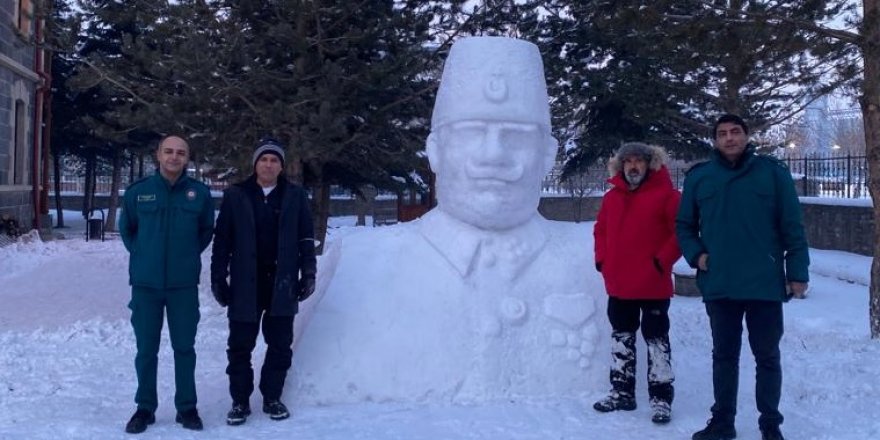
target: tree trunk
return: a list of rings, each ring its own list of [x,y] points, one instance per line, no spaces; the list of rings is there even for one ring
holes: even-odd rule
[[[94,184],[95,180],[94,177],[96,165],[96,158],[94,152],[87,152],[84,181],[82,213],[83,217],[87,219],[93,207],[94,197],[93,199],[94,189]]]
[[[121,170],[123,162],[123,154],[120,147],[114,150],[112,161],[112,175],[108,211],[104,230],[114,232],[116,231],[116,215],[119,199],[119,190],[121,178]]]
[[[860,99],[860,103],[865,131],[867,160],[869,169],[869,189],[873,201],[874,217],[874,249],[871,269],[869,317],[870,321],[871,336],[874,340],[880,338],[880,0],[863,0],[864,21],[861,32],[862,37],[861,48],[864,63],[863,84],[863,94]]]
[[[60,161],[61,163],[60,155],[56,153],[57,154],[52,154],[54,177],[54,182],[55,200],[57,219],[56,228],[65,228],[64,221],[62,199],[61,190],[62,192],[61,180],[62,178]]]
[[[315,233],[315,238],[321,243],[316,249],[316,254],[322,255],[327,234],[330,205],[330,184],[322,181],[315,187],[313,203],[315,208],[313,214]]]

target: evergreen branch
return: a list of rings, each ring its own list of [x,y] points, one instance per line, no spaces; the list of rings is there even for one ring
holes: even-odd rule
[[[841,41],[859,46],[863,44],[864,40],[861,34],[849,31],[838,29],[834,29],[811,22],[779,15],[757,12],[747,11],[721,6],[710,1],[704,0],[700,0],[699,3],[712,9],[729,13],[737,14],[755,19],[760,19],[772,23],[786,23],[811,32]],[[724,20],[730,22],[748,22],[741,20],[737,20],[725,18]]]

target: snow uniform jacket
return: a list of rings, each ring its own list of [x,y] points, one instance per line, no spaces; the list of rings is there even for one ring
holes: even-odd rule
[[[157,172],[130,185],[125,192],[118,226],[123,243],[130,254],[129,265],[129,281],[132,286],[160,289],[174,289],[198,286],[201,268],[200,253],[210,244],[214,222],[214,204],[208,187],[202,183],[183,175],[172,185]]]
[[[225,280],[229,276],[230,294],[228,310],[228,318],[235,321],[258,322],[257,276],[258,268],[258,236],[250,185],[257,185],[252,175],[247,181],[232,186],[225,191],[216,225],[211,266],[211,279],[215,281]],[[287,182],[283,175],[279,179],[277,190],[283,191],[278,220],[276,272],[270,307],[272,316],[293,316],[298,312],[299,273],[314,275],[316,271],[316,260],[314,248],[314,230],[307,194],[301,187]]]
[[[609,161],[609,170],[613,177],[607,181],[613,186],[604,196],[594,229],[595,260],[603,275],[607,292],[610,296],[626,299],[667,299],[672,297],[673,289],[671,273],[673,265],[681,255],[674,233],[675,219],[681,194],[673,186],[668,170],[664,165],[665,153],[655,146],[646,179],[634,191],[630,191],[622,173],[622,164],[617,160]],[[659,270],[655,264],[655,258],[659,265]]]
[[[676,223],[677,235],[685,258],[692,267],[697,268],[699,255],[708,253],[708,271],[697,271],[697,284],[705,300],[727,299],[783,301],[786,297],[786,281],[808,282],[809,254],[803,226],[800,206],[791,175],[786,165],[775,158],[756,154],[750,146],[734,166],[714,149],[709,161],[694,166],[686,176],[681,204]]]

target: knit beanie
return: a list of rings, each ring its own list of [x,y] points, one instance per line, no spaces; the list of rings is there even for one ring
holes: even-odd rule
[[[283,145],[278,141],[267,137],[259,142],[252,156],[252,162],[254,166],[263,154],[273,154],[277,156],[281,162],[282,166],[284,165],[285,156]]]

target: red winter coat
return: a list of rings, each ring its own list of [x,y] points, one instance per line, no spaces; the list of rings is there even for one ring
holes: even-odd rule
[[[673,186],[666,166],[659,165],[659,169],[651,169],[644,182],[634,191],[629,190],[623,175],[619,172],[608,180],[613,186],[603,199],[594,229],[595,247],[595,260],[603,275],[607,293],[612,296],[624,299],[667,299],[672,297],[673,289],[671,272],[673,265],[682,254],[675,236],[675,221],[681,195]],[[656,258],[662,270],[658,270],[654,262]]]

